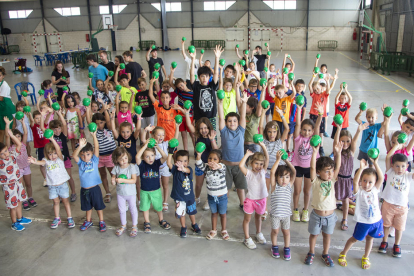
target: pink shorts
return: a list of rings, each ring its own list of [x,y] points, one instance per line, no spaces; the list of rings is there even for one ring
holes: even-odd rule
[[[10,209],[16,208],[21,201],[27,200],[27,195],[25,190],[22,184],[22,178],[20,178],[17,182],[10,184],[1,185],[3,189],[5,203],[7,208]]]
[[[253,212],[256,212],[256,214],[262,215],[265,213],[266,209],[266,198],[265,198],[258,200],[254,200],[247,198],[244,200],[243,209],[246,214],[253,214]]]
[[[30,165],[23,168],[20,168],[20,174],[23,176],[28,175],[32,174],[31,173]]]
[[[65,168],[72,168],[73,166],[70,159],[68,159],[64,161]]]
[[[99,161],[98,168],[105,167],[110,168],[114,167],[114,165],[112,161],[112,154],[105,156],[99,156]]]

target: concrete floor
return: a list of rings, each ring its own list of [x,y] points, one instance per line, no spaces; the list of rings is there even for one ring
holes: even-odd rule
[[[179,239],[180,225],[171,208],[165,215],[165,219],[173,225],[169,232],[157,227],[156,212],[150,212],[153,233],[148,235],[142,233],[142,213],[138,214],[140,232],[136,238],[132,239],[127,235],[117,238],[114,234],[116,227],[120,224],[116,198],[108,205],[104,212],[105,219],[109,227],[106,233],[99,233],[98,228],[94,227],[85,232],[80,232],[78,228],[83,221],[85,213],[81,212],[79,199],[71,204],[74,218],[77,225],[75,229],[68,230],[63,223],[57,230],[50,230],[49,225],[53,217],[52,203],[48,198],[48,190],[42,187],[42,179],[37,166],[32,166],[33,195],[39,206],[23,213],[34,221],[24,232],[18,233],[10,230],[10,222],[8,211],[0,203],[0,275],[47,275],[59,273],[61,275],[133,275],[137,274],[154,275],[169,274],[173,275],[192,274],[219,273],[232,275],[274,273],[275,270],[294,274],[318,275],[363,273],[360,266],[360,259],[363,254],[364,243],[358,243],[348,254],[348,268],[342,268],[337,263],[338,255],[348,238],[352,235],[355,224],[350,216],[348,231],[341,231],[339,222],[343,213],[336,210],[339,220],[332,238],[330,253],[335,262],[335,268],[326,268],[320,258],[322,250],[322,238],[318,239],[316,257],[312,266],[303,265],[303,261],[308,251],[308,240],[307,223],[291,223],[291,248],[292,260],[288,262],[271,258],[270,247],[270,220],[263,222],[263,232],[268,241],[268,245],[258,245],[257,250],[249,250],[242,244],[243,234],[242,226],[243,214],[238,207],[237,194],[231,191],[228,212],[228,230],[231,237],[230,242],[219,239],[209,242],[204,237],[211,228],[210,212],[201,210],[206,194],[205,187],[202,193],[202,202],[196,219],[204,233],[200,236],[190,233],[187,239]],[[353,106],[350,112],[350,129],[353,134],[357,128],[353,119],[358,111],[357,107],[361,101],[366,101],[369,107],[375,107],[379,110],[383,103],[389,104],[398,112],[404,99],[414,100],[409,90],[414,81],[406,74],[394,74],[385,77],[367,69],[366,60],[362,65],[358,64],[358,52],[323,52],[320,64],[327,63],[332,74],[336,66],[339,70],[339,80],[336,86],[341,82],[346,81],[354,99]],[[371,256],[372,267],[369,274],[384,275],[394,271],[397,264],[399,275],[411,275],[409,262],[414,258],[414,234],[411,230],[414,226],[414,216],[411,211],[408,216],[407,229],[402,238],[403,255],[401,259],[394,259],[389,251],[385,256],[375,252],[381,240],[375,240],[373,252]],[[4,65],[8,73],[6,79],[10,86],[23,80],[32,82],[38,90],[42,81],[50,78],[53,66],[35,67],[32,55],[14,55],[7,58],[24,57],[28,59],[28,66],[33,69],[33,73],[17,75],[12,73],[13,67],[10,63]],[[308,83],[314,63],[316,52],[301,52],[290,52],[296,63],[295,78],[302,78]],[[69,63],[66,68],[71,74],[71,90],[80,92],[81,97],[86,96],[87,70],[72,70]],[[175,77],[184,77],[185,69],[179,51],[158,54],[163,58],[169,74],[169,65],[173,60],[179,63]],[[222,56],[229,64],[237,61],[234,51],[225,51]],[[135,53],[134,59],[148,71],[144,53]],[[279,68],[282,61],[282,53],[273,52],[272,62]],[[385,167],[384,142],[380,141],[381,159],[381,167]],[[332,139],[325,139],[324,147],[327,154],[332,148]],[[391,129],[398,129],[397,116],[392,119]],[[206,51],[206,58],[214,60],[213,51]],[[333,112],[333,102],[338,89],[334,89],[330,104]],[[78,175],[74,172],[74,179],[78,189],[80,185]],[[327,133],[331,133],[332,116],[330,116]],[[411,189],[410,201],[414,202],[414,189]],[[250,231],[254,233],[255,225],[251,222]],[[93,221],[97,225],[97,216],[93,213]],[[66,218],[62,205],[61,212],[62,218]],[[13,101],[17,99],[16,94],[12,92]],[[393,238],[389,238],[390,247],[393,243]],[[278,242],[284,242],[281,234]],[[195,167],[193,158],[190,166]],[[378,122],[382,121],[382,116],[379,116]],[[111,187],[114,195],[116,189]],[[359,165],[355,160],[355,168]],[[73,171],[77,171],[76,164]]]

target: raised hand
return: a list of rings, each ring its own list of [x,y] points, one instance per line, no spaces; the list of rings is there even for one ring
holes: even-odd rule
[[[367,122],[363,124],[361,124],[358,126],[358,130],[361,131],[365,130],[369,128],[369,123]]]
[[[208,162],[208,164],[211,170],[216,170],[221,168],[221,167],[218,163],[212,162]]]
[[[86,146],[87,142],[85,138],[81,138],[79,141],[79,147],[82,148]]]
[[[223,49],[220,45],[216,45],[214,52],[216,58],[219,58],[221,55],[223,51],[224,53],[224,47]]]
[[[216,135],[216,131],[215,130],[211,130],[209,134],[208,135],[209,139],[211,140],[215,139]]]

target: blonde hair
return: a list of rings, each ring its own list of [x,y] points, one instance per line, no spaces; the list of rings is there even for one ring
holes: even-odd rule
[[[377,110],[374,108],[369,108],[368,110],[367,108],[366,115],[370,114],[375,115],[379,114],[378,113]]]
[[[314,81],[312,84],[312,88],[314,88],[319,85],[320,86],[321,86],[319,82],[318,81]]]
[[[51,160],[48,158],[48,154],[55,152],[56,152],[56,149],[53,143],[51,142],[49,142],[49,143],[45,145],[44,150],[44,156],[47,160]]]
[[[249,164],[251,164],[255,161],[258,160],[256,161],[261,161],[265,162],[266,160],[265,155],[261,152],[255,152],[251,157]]]

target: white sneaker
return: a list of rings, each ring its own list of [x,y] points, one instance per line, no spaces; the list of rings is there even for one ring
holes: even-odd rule
[[[395,228],[394,227],[390,227],[389,233],[389,237],[395,237]]]
[[[265,239],[263,234],[261,232],[257,234],[256,233],[256,238],[257,242],[264,245],[265,243],[266,245],[266,239]]]
[[[250,249],[256,249],[256,245],[253,241],[251,237],[248,238],[250,239],[245,239],[244,242],[243,242],[246,247]]]
[[[209,201],[206,201],[203,207],[203,210],[209,210],[210,208],[208,202]]]
[[[200,204],[201,202],[200,198],[195,198],[196,205]]]

